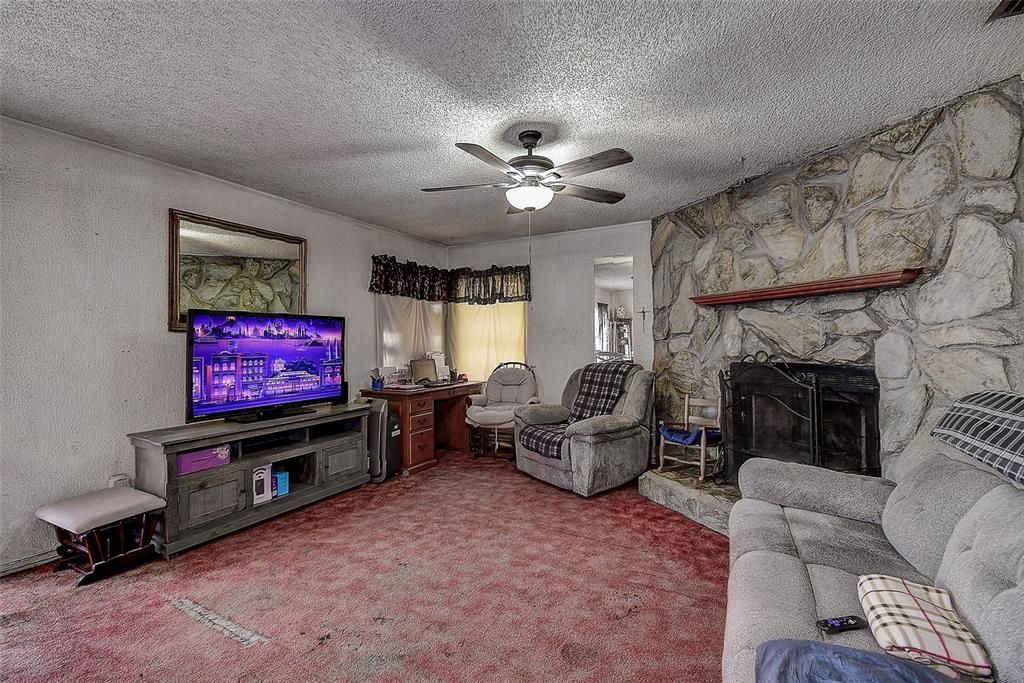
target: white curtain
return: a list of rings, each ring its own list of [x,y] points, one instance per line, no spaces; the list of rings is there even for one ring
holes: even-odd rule
[[[526,362],[526,324],[527,302],[512,302],[488,305],[448,304],[447,331],[449,358],[453,365],[460,373],[464,373],[472,380],[485,380],[499,363],[514,361]]]
[[[425,301],[404,297],[377,294],[375,298],[377,337],[377,362],[379,366],[394,366],[400,368],[414,358],[423,358],[427,353],[445,351],[445,303]]]

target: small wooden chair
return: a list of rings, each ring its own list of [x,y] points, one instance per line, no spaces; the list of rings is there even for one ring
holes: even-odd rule
[[[699,480],[703,481],[707,472],[709,446],[718,451],[712,463],[716,463],[721,456],[721,422],[722,405],[721,398],[713,399],[692,398],[690,394],[686,394],[684,400],[684,421],[659,421],[659,434],[660,438],[658,471],[665,471],[667,460],[676,466],[699,465]],[[694,449],[698,452],[695,460],[681,455],[671,455],[666,453],[666,444],[686,449]],[[707,417],[699,414],[701,408],[715,408],[714,417]],[[715,430],[709,440],[709,430]]]

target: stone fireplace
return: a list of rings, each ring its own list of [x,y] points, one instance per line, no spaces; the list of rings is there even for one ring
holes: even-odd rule
[[[739,466],[749,458],[762,457],[823,467],[840,471],[877,476],[880,472],[878,414],[879,385],[872,367],[809,363],[791,363],[761,355],[731,363],[729,369],[721,374],[723,403],[725,478],[734,484]]]
[[[946,407],[959,396],[982,389],[1022,390],[1024,367],[1024,222],[1022,218],[1022,79],[1015,77],[963,96],[934,109],[655,218],[652,223],[656,408],[660,419],[680,419],[684,395],[719,396],[721,373],[733,374],[746,357],[762,353],[798,367],[802,363],[849,369],[847,380],[861,372],[866,394],[876,392],[877,418],[872,425],[871,408],[830,418],[831,390],[822,386],[819,457],[831,456],[839,469],[878,471],[891,478],[899,475],[899,456],[916,435],[927,433]],[[924,269],[917,281],[903,286],[813,297],[706,306],[696,304],[690,297],[909,269]],[[856,433],[870,441],[877,429],[879,444],[856,452],[844,445]],[[804,436],[783,426],[775,440],[799,444]],[[746,450],[768,448],[763,435]],[[799,456],[813,460],[811,440]],[[847,397],[858,392],[845,389],[835,394]]]

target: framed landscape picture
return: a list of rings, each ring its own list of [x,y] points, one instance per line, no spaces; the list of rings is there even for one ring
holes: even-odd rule
[[[168,321],[170,331],[185,331],[187,312],[191,308],[268,313],[306,313],[306,239],[177,210],[169,209],[169,272]]]

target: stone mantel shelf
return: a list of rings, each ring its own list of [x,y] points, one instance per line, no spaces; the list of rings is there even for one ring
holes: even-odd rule
[[[899,270],[833,279],[716,294],[703,295],[691,297],[692,301],[698,305],[709,306],[749,303],[761,301],[819,296],[881,288],[896,287],[913,283],[924,270],[918,267]]]

